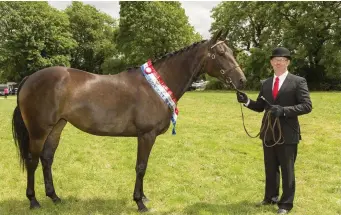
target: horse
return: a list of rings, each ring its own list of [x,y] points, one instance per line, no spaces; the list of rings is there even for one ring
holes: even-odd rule
[[[72,68],[54,66],[42,69],[24,78],[19,85],[17,100],[17,105],[13,111],[12,126],[13,138],[18,149],[21,167],[27,171],[27,183],[26,196],[30,203],[30,209],[41,207],[35,196],[34,184],[35,178],[35,171],[40,160],[42,164],[46,195],[55,203],[61,202],[55,191],[51,170],[56,150],[58,146],[62,130],[68,122],[80,130],[95,135],[104,136],[137,137],[138,145],[136,164],[136,177],[133,198],[137,205],[139,212],[149,211],[144,203],[147,199],[143,189],[143,180],[146,170],[150,153],[157,136],[166,132],[169,128],[172,115],[172,111],[169,107],[161,98],[146,79],[140,67],[133,67],[115,75],[98,75]],[[231,84],[236,88],[241,88],[246,80],[245,75],[236,61],[231,50],[227,45],[221,30],[210,39],[198,42],[174,52],[165,55],[152,61],[154,67],[165,84],[171,91],[176,102],[182,97],[192,83],[198,76],[206,73],[211,76],[216,78],[226,84]]]

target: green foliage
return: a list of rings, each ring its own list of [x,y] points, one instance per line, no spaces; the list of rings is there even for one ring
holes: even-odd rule
[[[221,81],[219,81],[216,79],[209,76],[208,75],[207,81],[209,81],[206,86],[205,89],[206,90],[225,90],[226,88]]]
[[[283,17],[283,25],[286,29],[283,33],[284,44],[294,51],[296,61],[293,62],[294,71],[298,74],[306,77],[309,82],[314,84],[323,82],[329,79],[338,78],[341,82],[341,51],[340,47],[341,43],[341,35],[336,33],[341,31],[341,3],[339,2],[283,2],[278,5],[275,11]],[[291,9],[295,7],[295,11]]]
[[[125,69],[127,64],[124,59],[116,58],[112,57],[114,58],[106,58],[103,63],[101,67],[103,74],[117,74],[121,72]]]
[[[49,6],[48,2],[0,2],[0,81],[19,81],[25,76],[45,67],[59,65],[69,66],[100,74],[116,74],[129,66],[140,65],[148,59],[152,59],[181,48],[202,39],[190,24],[180,2],[144,2],[120,2],[120,22],[101,12],[92,6],[78,2],[74,2],[64,11],[59,11]],[[228,30],[227,38],[228,44],[232,49],[248,80],[247,89],[258,89],[260,81],[272,75],[269,59],[272,49],[277,46],[285,46],[291,50],[293,57],[290,67],[290,72],[306,78],[310,89],[339,90],[341,86],[341,2],[223,2],[211,11],[214,21],[211,27],[211,34],[223,28]],[[213,89],[224,89],[223,85],[214,81],[207,87]]]
[[[19,81],[25,76],[29,75],[36,71],[45,67],[57,65],[69,65],[70,55],[70,50],[76,46],[75,42],[68,31],[69,23],[67,16],[61,12],[49,6],[47,2],[0,2],[0,37],[2,38],[0,42],[0,74],[3,80]]]
[[[162,54],[179,49],[201,39],[200,34],[195,33],[194,29],[188,22],[188,18],[185,14],[184,10],[179,2],[120,2],[120,18],[119,31],[117,39],[117,46],[121,53],[125,56],[126,60],[129,65],[139,65],[143,63],[148,59],[160,56]]]
[[[341,49],[339,48],[341,44],[341,2],[223,2],[213,9],[212,16],[214,20],[210,31],[214,32],[223,27],[227,28],[229,32],[227,37],[229,45],[236,50],[237,56],[245,71],[249,87],[255,89],[259,79],[263,79],[269,77],[271,67],[269,63],[269,57],[273,48],[277,46],[285,46],[292,52],[293,58],[290,68],[290,72],[307,78],[309,86],[313,89],[337,89],[341,82]],[[322,87],[323,83],[329,83],[329,87]]]
[[[107,58],[111,58],[118,55],[114,41],[115,32],[117,29],[116,21],[108,15],[98,11],[95,7],[78,2],[73,2],[65,11],[68,16],[70,21],[70,29],[73,39],[77,41],[78,45],[72,52],[71,66],[80,69],[94,73],[102,73],[101,66]]]
[[[278,23],[270,21],[274,19],[273,6],[277,3],[271,2],[222,2],[217,7],[212,10],[212,17],[214,20],[211,27],[211,32],[215,32],[223,28],[227,29],[228,31],[227,39],[230,46],[236,48],[248,51],[253,47],[262,48],[271,41],[276,44],[278,37],[276,36]]]

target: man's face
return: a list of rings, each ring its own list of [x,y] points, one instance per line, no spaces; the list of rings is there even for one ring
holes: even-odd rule
[[[290,64],[290,60],[284,57],[273,57],[270,61],[272,66],[274,70],[280,72],[284,72],[286,71],[289,64]]]

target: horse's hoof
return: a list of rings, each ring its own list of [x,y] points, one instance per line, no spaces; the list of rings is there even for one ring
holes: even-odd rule
[[[144,208],[138,209],[138,213],[139,212],[141,213],[148,212],[148,210],[145,206]]]
[[[36,201],[32,202],[30,204],[30,209],[36,209],[41,208],[40,204]]]
[[[61,199],[59,197],[55,197],[57,198],[52,199],[53,203],[56,204],[60,204],[61,203]]]

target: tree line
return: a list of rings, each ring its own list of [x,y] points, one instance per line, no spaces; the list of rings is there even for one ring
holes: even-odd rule
[[[150,58],[155,58],[203,39],[189,23],[188,18],[180,2],[158,2],[120,2],[120,19],[115,19],[91,6],[80,2],[74,2],[63,11],[55,9],[46,2],[0,2],[0,82],[9,81],[19,81],[24,77],[46,67],[59,65],[72,67],[98,74],[114,74],[124,71],[127,67],[140,65]],[[234,51],[235,56],[242,67],[248,80],[247,88],[252,89],[258,89],[261,80],[268,77],[272,74],[269,58],[272,49],[277,46],[284,46],[291,50],[293,57],[290,67],[290,72],[307,78],[310,89],[321,90],[341,90],[341,2],[222,2],[210,11],[213,21],[210,31],[212,34],[221,29],[227,30],[227,43]],[[212,81],[211,88],[223,88],[219,82]]]

